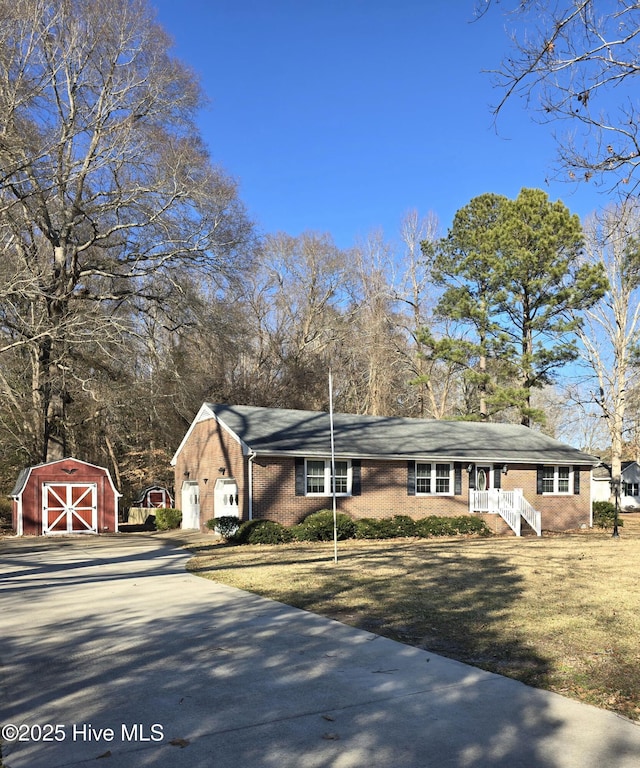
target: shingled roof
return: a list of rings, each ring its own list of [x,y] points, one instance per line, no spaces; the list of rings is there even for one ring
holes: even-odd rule
[[[467,462],[528,463],[596,465],[598,459],[529,428],[519,425],[374,416],[336,413],[334,417],[336,455],[350,458],[403,459],[437,459]],[[259,455],[326,456],[330,455],[330,415],[324,412],[204,403],[191,428],[200,421],[213,417],[243,444],[246,452],[254,452]],[[177,452],[177,456],[188,437],[189,431]]]

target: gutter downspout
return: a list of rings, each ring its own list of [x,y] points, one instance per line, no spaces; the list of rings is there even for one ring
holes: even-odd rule
[[[248,519],[253,520],[253,462],[256,457],[256,453],[250,450],[248,453]]]

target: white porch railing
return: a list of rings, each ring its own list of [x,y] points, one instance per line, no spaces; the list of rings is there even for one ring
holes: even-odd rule
[[[522,518],[529,524],[532,529],[536,532],[537,536],[541,536],[541,513],[532,506],[524,497],[520,491],[520,510]]]
[[[521,522],[523,518],[536,533],[541,537],[541,514],[524,498],[522,489],[515,489],[511,491],[507,491],[500,489],[492,489],[484,491],[470,490],[469,495],[470,512],[481,512],[496,513],[500,515],[514,531],[517,536],[521,536]]]

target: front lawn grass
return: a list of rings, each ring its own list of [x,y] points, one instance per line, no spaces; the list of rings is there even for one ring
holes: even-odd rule
[[[271,546],[231,546],[206,542],[196,547],[188,568],[201,576],[278,600],[376,633],[617,712],[640,721],[640,518],[625,516],[620,538],[612,539],[610,531],[526,537],[419,539],[339,542],[339,562],[333,563],[333,543],[300,543]]]

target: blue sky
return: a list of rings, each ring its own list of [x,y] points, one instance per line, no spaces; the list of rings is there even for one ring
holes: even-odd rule
[[[473,0],[153,0],[161,23],[175,40],[175,53],[197,72],[211,105],[201,114],[200,127],[213,159],[240,182],[240,195],[261,232],[330,232],[338,246],[346,248],[380,228],[389,240],[396,240],[401,219],[409,209],[437,215],[444,235],[456,211],[480,193],[493,192],[515,197],[522,187],[539,187],[583,217],[607,201],[594,188],[553,181],[555,150],[551,126],[537,124],[519,101],[511,103],[494,126],[491,107],[499,97],[486,70],[496,69],[509,44],[499,5],[473,24]]]

